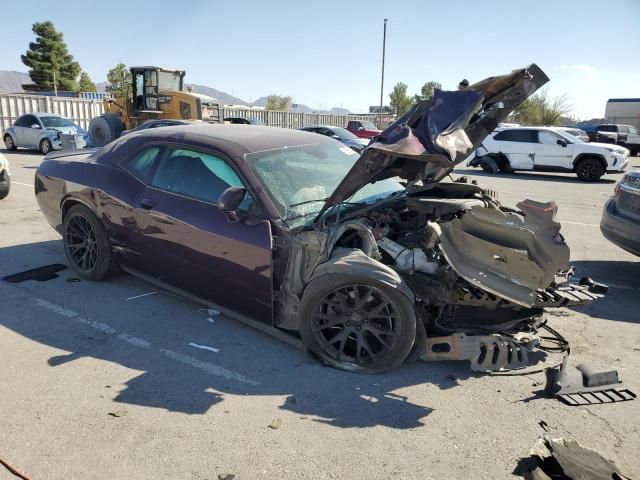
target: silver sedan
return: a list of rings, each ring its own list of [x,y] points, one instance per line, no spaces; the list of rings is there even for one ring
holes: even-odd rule
[[[62,149],[62,142],[60,138],[60,134],[74,134],[83,136],[84,146],[88,147],[92,146],[91,139],[87,131],[82,128],[69,119],[55,114],[47,113],[38,113],[36,112],[23,115],[17,118],[12,127],[7,128],[3,135],[4,142],[8,150],[14,150],[19,147],[23,147],[40,151],[41,153],[46,154],[53,150],[58,150]]]

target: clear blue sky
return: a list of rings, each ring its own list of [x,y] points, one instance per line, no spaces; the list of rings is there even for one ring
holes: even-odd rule
[[[70,0],[60,3],[23,0],[2,13],[0,70],[28,70],[19,60],[32,38],[32,22],[50,20],[63,34],[70,51],[95,82],[106,80],[107,70],[117,63],[174,66],[187,70],[187,82],[208,85],[248,100],[272,93],[291,95],[295,101],[318,109],[342,105],[356,112],[379,102],[381,48],[383,18],[388,18],[385,103],[394,84],[403,80],[409,87],[409,93],[417,92],[425,81],[436,80],[452,90],[463,76],[473,82],[494,74],[501,74],[535,61],[551,77],[549,92],[553,95],[568,93],[575,117],[584,118],[602,116],[607,97],[640,97],[640,0],[596,1],[515,1],[347,1],[208,1],[176,0],[91,2]]]

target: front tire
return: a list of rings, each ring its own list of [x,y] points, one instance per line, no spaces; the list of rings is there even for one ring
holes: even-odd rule
[[[89,208],[83,205],[74,205],[66,214],[63,223],[63,237],[65,254],[71,267],[78,276],[88,280],[102,280],[114,272],[116,268],[115,256],[111,248],[106,230],[101,222]]]
[[[305,290],[302,299],[300,334],[307,348],[326,364],[335,368],[360,373],[377,373],[393,369],[402,364],[408,356],[416,338],[416,316],[413,306],[407,297],[397,289],[372,279],[345,274],[331,274],[312,280]]]
[[[9,175],[5,172],[4,173],[0,173],[0,199],[3,199],[7,197],[10,192],[10,179]]]
[[[124,129],[124,126],[117,115],[109,114],[105,114],[92,119],[89,125],[89,133],[93,142],[94,147],[101,147],[120,137]]]
[[[12,151],[16,150],[17,148],[13,139],[10,134],[6,134],[3,139],[7,150]]]
[[[40,152],[45,155],[52,151],[52,146],[51,142],[47,139],[43,139],[40,143],[39,148]]]
[[[578,179],[585,182],[594,182],[600,179],[604,175],[605,171],[601,161],[595,158],[587,158],[579,161],[576,166],[575,169]]]

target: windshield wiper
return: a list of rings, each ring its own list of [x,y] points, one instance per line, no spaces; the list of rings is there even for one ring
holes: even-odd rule
[[[325,197],[327,198],[309,200],[297,203],[291,204],[290,203],[289,208],[307,204],[318,202],[325,202],[327,201],[329,197]]]

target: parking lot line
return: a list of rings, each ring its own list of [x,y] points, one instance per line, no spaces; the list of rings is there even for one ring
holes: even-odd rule
[[[600,225],[596,224],[585,223],[579,222],[575,222],[563,220],[561,220],[560,223],[563,224],[568,224],[584,226],[593,227],[599,228]]]
[[[33,188],[34,185],[32,184],[23,183],[15,181],[10,182],[13,184],[29,187]]]

